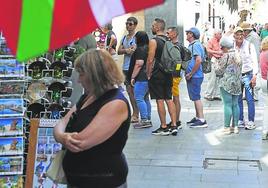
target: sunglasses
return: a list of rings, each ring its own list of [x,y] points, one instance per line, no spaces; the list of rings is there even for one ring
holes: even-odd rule
[[[127,27],[128,24],[130,26],[134,25],[134,23],[128,22],[125,23]]]

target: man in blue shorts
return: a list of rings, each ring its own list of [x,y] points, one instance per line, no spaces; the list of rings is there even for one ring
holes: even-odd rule
[[[201,62],[205,57],[205,53],[204,48],[200,42],[199,40],[200,36],[200,33],[198,29],[194,27],[193,27],[188,30],[186,30],[187,39],[190,43],[188,48],[192,53],[192,59],[191,59],[187,68],[185,72],[185,77],[186,79],[188,92],[190,100],[194,101],[195,108],[196,114],[194,118],[188,122],[187,123],[190,127],[194,128],[201,127],[205,128],[208,126],[206,120],[204,119],[203,106],[201,100],[201,85],[203,81],[204,77],[202,70],[202,66]]]

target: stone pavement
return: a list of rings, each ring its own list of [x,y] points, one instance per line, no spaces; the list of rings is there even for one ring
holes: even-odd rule
[[[151,131],[159,127],[159,121],[155,101],[152,101],[152,115],[153,127],[146,129],[136,129],[130,128],[128,141],[124,150],[129,164],[128,187],[131,188],[241,188],[268,188],[268,140],[262,140],[262,133],[264,101],[261,95],[259,102],[256,102],[256,130],[248,130],[240,129],[240,134],[222,135],[220,131],[223,126],[223,109],[221,101],[209,101],[203,100],[205,117],[209,126],[208,128],[198,128],[194,129],[187,127],[186,123],[195,115],[193,103],[189,100],[184,80],[180,86],[182,107],[181,120],[184,128],[179,131],[177,136],[157,136],[151,135]],[[204,82],[202,92],[203,94],[206,87],[206,82]]]

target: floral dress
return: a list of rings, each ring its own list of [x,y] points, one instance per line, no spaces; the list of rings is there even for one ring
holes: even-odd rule
[[[241,79],[242,73],[241,75],[242,68],[242,64],[241,59],[238,53],[233,50],[231,50],[226,53],[214,63],[216,75],[220,78],[219,82],[219,86],[221,87],[227,92],[233,95],[240,95],[241,93]]]

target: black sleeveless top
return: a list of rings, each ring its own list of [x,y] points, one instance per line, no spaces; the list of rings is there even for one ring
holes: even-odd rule
[[[107,34],[106,38],[107,36],[106,42],[106,46],[109,46],[111,40],[111,36],[116,34],[111,30],[107,33]],[[117,38],[115,44],[114,43],[111,47],[115,50],[116,50],[117,42]]]
[[[109,102],[117,99],[122,100],[128,105],[128,116],[127,120],[123,122],[118,130],[108,139],[102,143],[82,152],[77,153],[73,153],[67,150],[66,154],[63,160],[63,167],[69,184],[80,188],[99,187],[111,188],[116,187],[126,182],[128,170],[127,164],[124,155],[122,151],[126,143],[128,135],[128,131],[130,124],[130,108],[127,100],[119,89],[113,89],[108,91],[88,106],[82,109],[81,108],[83,99],[85,99],[85,95],[82,96],[77,105],[77,110],[71,121],[71,125],[68,125],[67,130],[69,132],[79,132],[86,128],[101,108],[103,106]]]
[[[169,39],[166,36],[162,35],[157,35],[157,36],[152,39],[154,39],[156,40],[157,46],[155,53],[155,62],[154,67],[152,72],[151,81],[152,82],[163,84],[164,82],[167,85],[172,85],[172,76],[171,74],[167,74],[161,70],[160,71],[159,64],[163,50],[165,42],[161,39],[157,37],[159,36],[165,38],[167,40]]]

